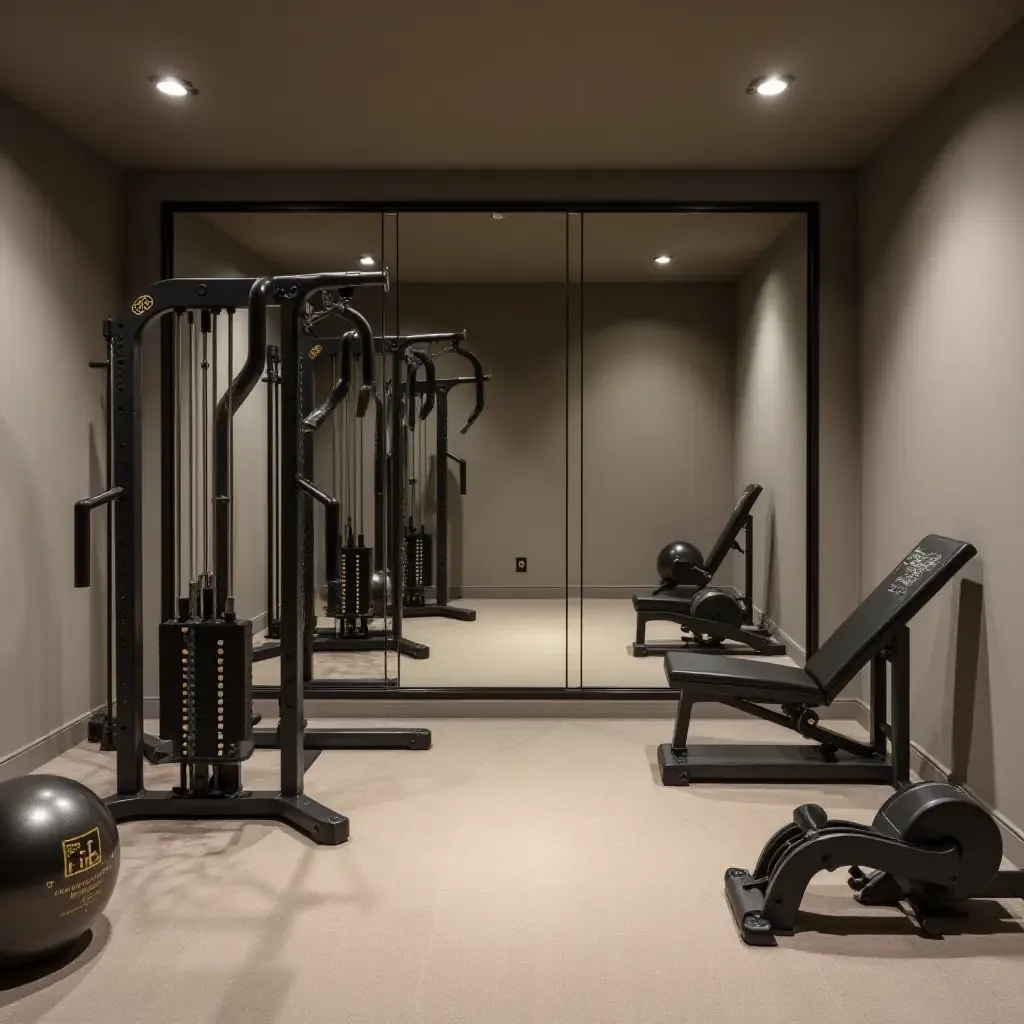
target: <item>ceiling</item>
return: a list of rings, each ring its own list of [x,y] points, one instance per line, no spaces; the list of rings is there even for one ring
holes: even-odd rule
[[[636,0],[626,5],[610,0],[523,0],[501,4],[467,0],[342,3],[332,0],[177,0],[170,4],[130,0],[21,2],[7,0],[0,35],[0,88],[118,163],[131,167],[310,168],[816,168],[857,166],[912,114],[1024,14],[1024,0]],[[750,78],[772,70],[796,75],[791,93],[771,102],[745,94]],[[201,93],[185,103],[154,94],[146,79],[155,73],[176,73],[193,81]]]
[[[582,218],[559,213],[509,213],[496,220],[490,213],[440,212],[388,215],[353,213],[233,213],[181,214],[177,217],[198,216],[255,253],[276,271],[296,273],[357,268],[361,255],[383,258],[395,278],[404,282],[562,282],[566,280],[596,282],[722,281],[738,278],[798,215],[783,213],[591,213]],[[654,263],[655,255],[669,254],[673,261],[664,267]]]

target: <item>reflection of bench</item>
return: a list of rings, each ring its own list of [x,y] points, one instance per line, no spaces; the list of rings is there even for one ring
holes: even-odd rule
[[[722,653],[724,640],[743,645],[731,653],[785,654],[784,646],[775,641],[767,631],[753,625],[753,537],[751,511],[762,491],[762,486],[754,484],[745,488],[703,566],[692,566],[693,583],[661,587],[633,594],[633,605],[636,612],[636,638],[631,651],[637,657],[685,650]],[[739,602],[742,609],[742,623],[735,624],[710,620],[700,614],[700,596],[711,586],[714,577],[730,550],[734,548],[745,555],[745,584]],[[671,621],[690,633],[690,637],[681,642],[646,642],[646,629],[648,622]],[[738,539],[741,532],[746,533],[742,547]]]
[[[977,553],[970,544],[931,534],[918,544],[802,667],[717,656],[671,653],[665,657],[665,673],[670,685],[681,688],[673,741],[658,748],[662,782],[668,785],[685,785],[692,781],[817,782],[871,782],[898,785],[909,781],[909,620]],[[704,702],[725,704],[795,731],[818,744],[686,745],[693,704]],[[862,743],[821,727],[815,709],[830,705],[849,682],[869,663],[871,670],[869,739]],[[891,688],[891,723],[886,718],[888,684]],[[780,705],[782,710],[771,710],[766,705]]]

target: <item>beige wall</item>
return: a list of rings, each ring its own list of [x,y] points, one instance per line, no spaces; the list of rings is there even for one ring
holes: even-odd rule
[[[802,651],[805,644],[806,566],[807,270],[806,222],[798,216],[742,279],[737,290],[736,457],[735,490],[756,482],[765,488],[754,510],[755,533],[754,598],[756,607]]]
[[[658,583],[655,565],[658,550],[673,539],[690,540],[706,557],[736,499],[733,462],[735,346],[734,286],[730,284],[620,285],[585,286],[582,307],[582,425],[582,478],[583,578],[585,594],[621,596]],[[723,585],[738,580],[732,555],[715,580]]]
[[[566,572],[566,291],[559,284],[435,285],[402,284],[399,291],[400,329],[402,333],[466,329],[469,348],[478,355],[492,380],[487,386],[485,411],[465,436],[458,433],[473,407],[473,386],[459,386],[450,398],[449,449],[468,461],[467,496],[458,496],[457,472],[449,472],[451,583],[470,596],[515,596],[517,587],[540,593],[564,593]],[[450,355],[438,362],[438,374],[465,376],[469,371],[468,363]],[[515,557],[528,557],[528,573],[515,573]],[[434,415],[425,422],[433,451]]]
[[[913,740],[1019,825],[1024,825],[1020,732],[1024,717],[1024,634],[1020,628],[1024,550],[1021,526],[1024,416],[1020,382],[1024,379],[1024,75],[1024,25],[1020,24],[874,158],[861,176],[863,305],[863,535],[862,588],[865,592],[924,534],[935,531],[973,542],[981,556],[965,573],[984,585],[978,665],[955,674],[959,586],[948,589],[913,624]],[[964,629],[962,643],[976,630]]]
[[[158,276],[160,205],[165,200],[237,201],[242,200],[366,201],[383,205],[399,201],[493,200],[534,202],[591,201],[609,202],[810,201],[820,203],[821,229],[821,583],[821,631],[825,637],[857,603],[860,562],[858,470],[860,445],[857,381],[857,210],[856,175],[851,172],[440,172],[156,172],[129,173],[126,180],[125,241],[127,291]]]
[[[583,288],[582,336],[567,337],[566,287],[558,284],[438,285],[404,284],[399,291],[402,333],[466,328],[470,345],[491,375],[485,412],[465,437],[457,433],[473,405],[473,388],[464,386],[451,396],[450,448],[469,461],[468,495],[457,496],[457,474],[451,470],[451,581],[469,596],[560,595],[565,591],[567,554],[577,561],[583,532],[583,584],[588,595],[619,596],[655,583],[654,562],[659,546],[680,535],[708,550],[732,502],[733,297],[731,285],[610,284]],[[567,457],[570,489],[583,488],[583,514],[567,515]],[[570,391],[583,397],[567,418],[567,344],[574,354],[568,365]],[[467,364],[448,356],[438,372],[466,374]],[[515,573],[516,557],[528,557],[528,573]],[[433,450],[434,418],[426,422]]]
[[[94,515],[93,588],[73,589],[72,506],[76,500],[104,489],[104,373],[86,365],[106,354],[100,323],[119,309],[119,177],[115,170],[13,102],[0,95],[0,339],[4,369],[0,382],[0,601],[0,760],[84,714],[103,701],[105,692],[105,514]]]

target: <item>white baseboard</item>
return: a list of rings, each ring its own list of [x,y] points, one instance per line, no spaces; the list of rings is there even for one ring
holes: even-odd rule
[[[803,645],[796,641],[760,608],[754,605],[755,619],[763,625],[775,639],[785,645],[788,655],[796,661],[801,662],[806,661],[806,651]]]

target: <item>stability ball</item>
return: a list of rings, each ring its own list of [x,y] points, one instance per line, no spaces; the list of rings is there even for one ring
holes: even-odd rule
[[[31,775],[0,782],[0,967],[30,964],[60,953],[81,938],[104,910],[113,892],[119,869],[119,838],[115,822],[102,800],[86,787],[70,779],[48,775]]]
[[[702,582],[698,580],[691,580],[686,570],[687,564],[703,568],[703,556],[696,546],[687,542],[678,541],[669,544],[662,548],[657,557],[657,569],[659,577],[664,583],[683,585]]]

